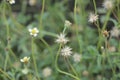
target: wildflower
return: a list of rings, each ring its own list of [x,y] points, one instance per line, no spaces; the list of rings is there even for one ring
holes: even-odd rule
[[[102,76],[101,75],[97,75],[97,80],[102,80]]]
[[[65,44],[69,41],[66,37],[65,39],[65,34],[61,33],[61,34],[57,36],[57,38],[55,42],[63,44]]]
[[[118,28],[114,27],[111,31],[111,36],[116,37],[118,37],[120,34],[120,30]]]
[[[103,3],[103,7],[108,10],[112,9],[113,8],[113,4],[112,0],[105,0]]]
[[[39,32],[40,31],[36,28],[32,28],[34,29],[29,29],[30,35],[34,36],[35,38]]]
[[[89,18],[89,20],[88,21],[92,23],[97,21],[98,19],[98,15],[96,14],[90,13]]]
[[[37,1],[38,0],[29,0],[29,5],[32,6],[36,5]]]
[[[86,76],[86,78],[89,74],[90,73],[86,70],[85,70],[82,72],[83,76]]]
[[[23,68],[25,69],[22,69],[22,73],[24,74],[28,74],[29,70],[27,68]]]
[[[82,57],[80,54],[76,53],[73,55],[74,62],[80,62],[80,61]]]
[[[42,72],[44,77],[46,77],[50,76],[52,72],[51,68],[47,67],[45,68],[44,68]]]
[[[21,65],[20,62],[14,62],[13,67],[16,68],[20,68]]]
[[[102,33],[104,37],[109,37],[109,32],[106,30],[105,29]]]
[[[111,52],[115,52],[116,50],[115,46],[111,46],[107,48],[109,49],[108,50]]]
[[[22,59],[20,59],[20,61],[26,64],[29,62],[30,57],[25,57]]]
[[[15,4],[15,0],[6,0],[11,4]]]
[[[62,49],[61,50],[61,55],[66,57],[71,56],[72,52],[71,50],[73,49],[67,46],[66,46]]]
[[[65,21],[64,26],[67,27],[71,26],[72,24],[70,21],[66,20]]]

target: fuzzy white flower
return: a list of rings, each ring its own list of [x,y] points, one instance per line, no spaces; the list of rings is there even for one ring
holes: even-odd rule
[[[15,4],[15,0],[6,0],[11,4]]]
[[[20,59],[20,61],[27,64],[29,62],[30,58],[31,57],[25,57],[22,59]]]
[[[65,34],[61,33],[61,34],[57,36],[57,38],[55,42],[63,44],[65,44],[69,41],[66,37],[65,39]]]
[[[116,50],[115,46],[111,46],[107,48],[109,49],[108,50],[111,52],[115,52]]]
[[[71,50],[73,49],[67,46],[65,46],[65,47],[61,49],[61,55],[65,57],[71,56],[72,52]]]
[[[105,0],[103,3],[103,7],[108,10],[112,9],[113,7],[113,1],[111,0]]]
[[[118,37],[120,34],[120,30],[118,28],[114,27],[111,31],[111,36],[116,37]]]
[[[22,69],[22,73],[24,74],[28,74],[29,70],[27,68],[23,68],[25,69]]]
[[[82,72],[83,76],[86,76],[86,78],[89,74],[90,73],[86,70],[85,70]]]
[[[29,34],[35,37],[36,37],[39,32],[40,31],[36,28],[34,28],[32,29],[27,30],[31,33]]]
[[[88,21],[92,23],[97,21],[98,19],[98,15],[96,14],[90,13],[89,18],[89,20]]]
[[[74,63],[75,62],[80,62],[80,61],[82,57],[83,56],[77,53],[76,52],[73,56]]]
[[[44,68],[42,72],[44,77],[47,77],[51,75],[52,73],[52,69],[48,67],[47,67],[45,68]]]
[[[37,1],[38,0],[29,0],[29,5],[32,6],[36,5]]]
[[[71,26],[72,24],[70,21],[66,20],[65,21],[64,26],[67,27]]]

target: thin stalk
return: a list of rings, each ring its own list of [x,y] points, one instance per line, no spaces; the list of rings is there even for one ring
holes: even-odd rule
[[[67,57],[67,61],[74,74],[78,77],[78,75],[76,71],[72,65],[71,64],[69,60],[68,59]]]
[[[106,19],[103,25],[102,30],[105,30],[106,26],[110,16],[111,11],[108,11],[108,12],[105,19]]]
[[[37,76],[39,80],[42,80],[39,78],[38,71],[38,70],[35,58],[34,51],[34,38],[32,37],[31,45],[32,49],[32,55],[34,68]]]
[[[97,14],[97,11],[96,4],[95,0],[93,0],[94,7],[95,11],[95,14]]]
[[[13,79],[5,72],[1,69],[0,70],[0,71],[3,75],[4,73],[4,77],[5,75],[8,79],[13,80],[15,79]]]
[[[78,26],[76,26],[76,35],[77,39],[79,46],[78,44],[79,48],[79,52],[82,53],[81,47],[80,44],[79,33]],[[77,5],[77,0],[75,0],[74,7],[74,20],[76,25],[76,19],[77,21],[76,17],[76,13]]]
[[[6,55],[4,67],[4,71],[6,71],[8,60],[9,54],[7,52]]]
[[[116,73],[114,68],[112,68],[112,64],[109,57],[108,48],[108,41],[109,40],[105,39],[105,49],[106,57],[108,60],[109,65],[110,64],[112,71],[114,77],[115,74]],[[116,80],[115,76],[114,78],[113,76],[114,80]]]
[[[45,4],[45,0],[42,0],[42,8],[40,17],[40,21],[39,30],[42,30],[42,17],[44,12]]]
[[[27,0],[23,0],[22,2],[21,13],[24,14],[25,14],[25,13],[27,6]]]
[[[57,70],[57,71],[61,73],[69,76],[77,80],[81,80],[79,78],[71,74],[66,72],[59,69],[57,61],[58,61],[59,53],[60,55],[61,46],[60,44],[56,57],[55,62],[55,67]]]

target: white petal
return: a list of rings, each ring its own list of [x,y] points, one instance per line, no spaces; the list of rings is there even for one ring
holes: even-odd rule
[[[31,30],[33,29],[28,29],[29,32],[33,31]]]

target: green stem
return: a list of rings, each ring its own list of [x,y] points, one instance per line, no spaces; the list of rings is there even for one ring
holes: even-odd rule
[[[107,24],[110,16],[111,11],[108,11],[107,15],[106,16],[105,21],[103,25],[102,30],[105,30]]]
[[[31,45],[32,49],[32,55],[34,68],[37,76],[39,80],[42,80],[39,78],[38,71],[38,70],[35,58],[34,51],[34,38],[32,37]]]
[[[42,34],[54,37],[58,36],[57,35],[53,33],[47,31],[43,31],[43,29],[41,32]]]
[[[3,75],[4,73],[4,77],[5,75],[8,79],[13,80],[15,79],[13,79],[5,72],[1,69],[0,70],[0,71]]]
[[[3,3],[3,14],[2,12],[3,16],[3,19],[5,23],[6,27],[6,32],[7,36],[6,34],[7,40],[7,47],[13,57],[17,60],[17,58],[15,54],[12,50],[10,46],[9,40],[8,40],[10,37],[10,31],[8,23],[6,16],[6,10],[5,12],[7,5],[6,3]],[[8,6],[10,7],[9,4]],[[9,7],[9,9],[10,9],[10,8]]]
[[[77,39],[79,46],[78,44],[79,48],[79,52],[82,53],[81,47],[80,44],[79,33],[79,29],[77,25],[76,28],[76,35]],[[75,0],[74,9],[74,20],[76,25],[76,19],[77,21],[76,16],[76,12],[77,4],[77,0]]]
[[[96,4],[95,0],[93,0],[94,8],[95,10],[95,14],[97,14]]]
[[[61,45],[60,45],[56,56],[55,63],[55,67],[57,70],[57,71],[61,73],[69,76],[77,80],[81,80],[79,78],[71,74],[64,71],[60,70],[57,63],[59,55],[61,49]]]
[[[78,75],[76,71],[72,65],[71,64],[69,60],[68,59],[67,57],[67,61],[72,70],[77,77],[78,77]]]
[[[39,30],[43,31],[42,30],[42,17],[44,12],[45,4],[45,0],[42,0],[42,8],[41,12],[40,21]]]
[[[24,14],[26,10],[27,4],[27,0],[23,0],[22,2],[21,13]]]
[[[4,71],[6,71],[7,65],[9,54],[7,52],[6,55],[4,67]]]

